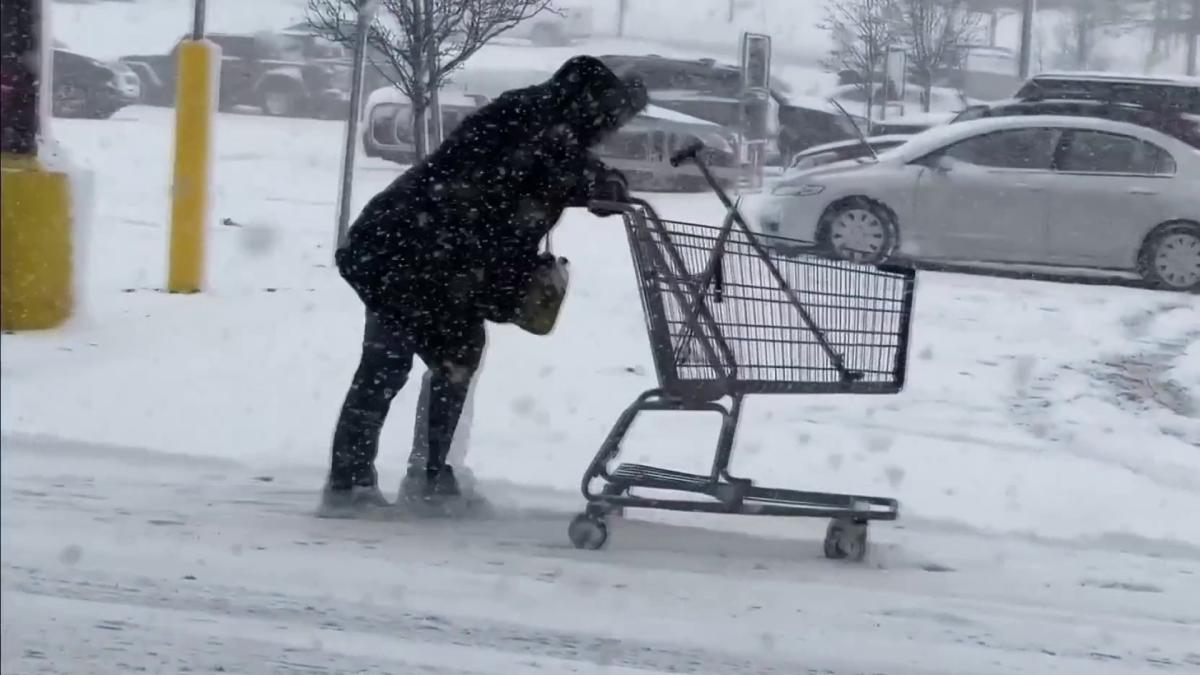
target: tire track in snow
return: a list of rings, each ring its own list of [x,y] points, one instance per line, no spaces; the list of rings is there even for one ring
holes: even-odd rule
[[[1188,331],[1173,339],[1144,340],[1155,317],[1189,306],[1169,302],[1123,317],[1120,321],[1131,344],[1140,344],[1146,347],[1073,363],[1059,364],[1039,372],[1034,358],[1023,359],[1014,375],[1016,387],[1008,409],[1015,423],[1036,438],[1055,443],[1056,449],[1082,459],[1119,467],[1165,488],[1190,492],[1200,492],[1200,478],[1180,466],[1148,457],[1134,461],[1125,453],[1106,453],[1085,440],[1079,440],[1075,431],[1063,422],[1061,412],[1064,407],[1088,398],[1105,401],[1134,416],[1156,413],[1171,416],[1171,425],[1159,424],[1159,432],[1200,448],[1200,403],[1165,378],[1167,364],[1183,352],[1190,342],[1200,338],[1200,332]],[[1078,385],[1079,394],[1065,398],[1060,390],[1073,381]]]

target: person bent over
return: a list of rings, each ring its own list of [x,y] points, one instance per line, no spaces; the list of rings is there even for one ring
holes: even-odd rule
[[[462,497],[457,479],[445,460],[486,343],[485,321],[520,324],[531,293],[559,261],[538,247],[568,207],[586,206],[592,200],[626,200],[625,178],[595,158],[590,150],[646,107],[645,87],[638,78],[620,78],[595,57],[572,57],[547,82],[507,92],[464,119],[435,151],[370,200],[349,230],[346,244],[336,252],[338,270],[366,306],[361,358],[340,412],[332,444],[331,463],[319,516],[351,517],[363,509],[389,506],[379,489],[375,464],[380,434],[393,397],[406,383],[416,356],[430,371],[426,425],[427,450],[424,465],[410,466],[400,496],[436,504]]]

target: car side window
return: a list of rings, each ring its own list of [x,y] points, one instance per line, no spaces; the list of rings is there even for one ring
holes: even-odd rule
[[[998,131],[973,137],[957,143],[945,149],[942,154],[958,161],[983,167],[994,168],[1037,170],[1050,170],[1058,135],[1057,130],[1048,128],[1023,128]]]
[[[1072,132],[1070,142],[1059,161],[1058,170],[1065,172],[1135,175],[1173,175],[1176,170],[1176,163],[1169,153],[1153,144],[1128,136],[1104,132],[1078,129]]]

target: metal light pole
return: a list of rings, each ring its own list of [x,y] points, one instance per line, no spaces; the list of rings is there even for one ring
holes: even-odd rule
[[[1191,4],[1190,21],[1189,27],[1184,33],[1187,43],[1185,72],[1189,76],[1196,76],[1198,67],[1198,52],[1200,52],[1200,0],[1192,0]]]
[[[192,36],[192,40],[200,40],[204,38],[205,32],[206,10],[206,0],[195,0],[194,5],[193,25]]]
[[[1028,79],[1031,75],[1032,63],[1032,53],[1033,31],[1036,9],[1036,0],[1023,0],[1021,27],[1021,35],[1019,65],[1019,74],[1022,80]]]
[[[362,105],[368,34],[378,6],[378,0],[360,0],[355,34],[350,98],[344,145],[338,196],[338,208],[335,250],[345,245],[349,227],[354,166],[358,140],[359,118]]]
[[[430,116],[428,124],[429,138],[426,148],[427,155],[432,153],[443,140],[443,132],[439,94],[440,82],[435,82],[430,88],[429,106],[427,112]],[[433,34],[434,20],[434,0],[425,0],[424,18],[426,27],[425,31],[429,45],[426,59],[428,72],[432,82],[439,66],[439,46],[436,42]]]

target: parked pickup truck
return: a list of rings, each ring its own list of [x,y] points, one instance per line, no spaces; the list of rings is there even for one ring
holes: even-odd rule
[[[220,46],[222,51],[219,98],[219,110],[231,111],[239,107],[255,107],[267,115],[340,119],[347,115],[351,74],[350,66],[341,47],[318,36],[296,31],[248,34],[210,33],[206,37]],[[175,78],[178,44],[168,54],[124,56],[120,60],[136,72],[141,80],[143,104],[172,106],[175,95]]]

